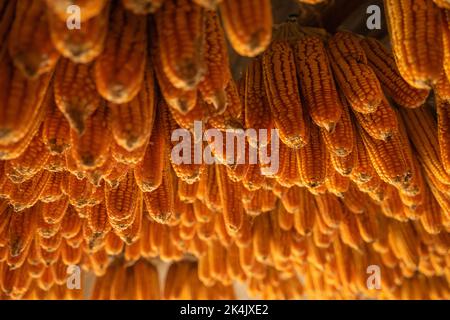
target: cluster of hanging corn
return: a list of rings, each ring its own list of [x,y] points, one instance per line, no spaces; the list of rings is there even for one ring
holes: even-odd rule
[[[294,19],[272,28],[272,14],[269,0],[72,0],[81,9],[82,29],[67,29],[67,0],[0,0],[0,297],[6,299],[76,299],[87,295],[85,291],[67,288],[67,266],[76,265],[96,276],[92,299],[233,299],[233,283],[244,283],[250,296],[271,299],[329,298],[360,298],[449,299],[450,293],[450,111],[450,43],[449,14],[430,0],[386,0],[393,55],[377,40],[342,31],[330,36],[324,30],[302,27]],[[215,129],[279,129],[279,171],[266,176],[264,164],[225,164],[221,150],[214,150],[219,164],[179,164],[171,161],[171,133],[178,128],[191,129],[196,119]],[[241,80],[233,81],[229,67],[226,39],[239,54],[253,57]],[[367,286],[367,267],[374,265],[381,269],[381,287],[376,291]],[[161,286],[155,260],[172,263]],[[245,149],[264,147],[249,139]],[[447,0],[435,3],[448,7]]]

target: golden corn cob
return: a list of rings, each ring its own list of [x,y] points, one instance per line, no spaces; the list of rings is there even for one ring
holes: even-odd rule
[[[114,140],[112,143],[110,149],[112,157],[116,162],[124,164],[128,166],[134,166],[138,163],[144,158],[147,147],[149,140],[147,140],[144,144],[136,149],[131,151],[129,151],[118,144]]]
[[[440,153],[440,157],[442,165],[446,173],[450,173],[450,145],[448,144],[450,123],[449,103],[443,101],[439,98],[437,98],[437,104],[436,102],[437,111],[438,133],[437,135]]]
[[[389,242],[393,251],[397,258],[401,259],[409,266],[417,266],[419,257],[417,252],[418,248],[416,234],[413,228],[410,223],[403,223],[396,221],[391,221],[388,227],[389,232],[388,234],[389,238]]]
[[[108,126],[108,121],[109,111],[105,105],[100,105],[92,115],[86,122],[84,133],[80,137],[75,130],[71,130],[70,136],[71,140],[71,153],[78,165],[84,168],[93,168],[101,166],[107,160],[111,139],[111,135]]]
[[[227,106],[224,111],[220,114],[214,114],[215,107],[207,104],[204,105],[210,111],[208,111],[211,116],[208,119],[208,124],[214,128],[222,131],[236,129],[243,129],[243,123],[242,118],[243,114],[242,105],[239,95],[236,83],[232,80],[230,80],[227,85],[225,89],[226,98],[227,102]]]
[[[50,176],[44,189],[41,195],[40,196],[40,201],[45,203],[50,202],[57,201],[63,197],[63,194],[61,189],[61,185],[63,177],[63,173],[61,172],[53,172]]]
[[[339,156],[335,154],[329,154],[330,159],[333,167],[338,173],[344,176],[349,176],[352,172],[353,168],[357,165],[358,159],[358,151],[356,146],[354,146],[352,151],[348,154],[344,156]],[[357,142],[353,142],[354,145]],[[356,137],[353,139],[356,140]]]
[[[159,46],[159,52],[163,70],[168,79],[176,88],[188,90],[195,88],[202,79],[205,71],[204,47],[205,14],[204,9],[187,0],[166,0],[155,17],[156,27]]]
[[[111,225],[109,224],[107,211],[105,203],[102,203],[95,206],[88,208],[88,215],[87,217],[88,225],[92,232],[94,237],[96,238],[105,236],[111,229]]]
[[[339,197],[343,197],[347,190],[348,190],[350,183],[350,179],[347,177],[343,176],[339,173],[332,167],[331,161],[329,158],[328,162],[329,162],[327,170],[327,177],[325,181],[325,184],[328,191],[329,192]]]
[[[439,195],[438,190],[434,190],[433,194],[428,193],[423,205],[423,213],[420,218],[420,222],[427,233],[432,234],[439,234],[442,230],[442,220],[443,210],[439,203],[435,198],[434,194]]]
[[[161,6],[164,2],[164,0],[122,0],[123,5],[126,9],[131,11],[135,14],[140,15],[145,15],[147,14],[156,12]]]
[[[54,47],[50,37],[46,12],[46,7],[42,0],[25,1],[19,0],[17,2],[14,22],[9,35],[8,46],[9,52],[15,66],[28,78],[35,78],[42,74],[52,70],[59,58],[59,53]]]
[[[48,110],[47,114],[45,116],[42,127],[42,139],[44,143],[52,154],[60,154],[70,147],[70,126],[64,117],[64,116],[57,108],[55,103],[52,103]],[[52,102],[54,101],[52,95]]]
[[[215,166],[208,166],[207,170],[201,179],[199,187],[204,189],[202,196],[202,200],[209,209],[213,211],[220,211],[222,207],[221,197],[218,186]],[[196,197],[200,198],[198,192]]]
[[[235,233],[242,227],[244,214],[241,202],[238,195],[239,194],[240,184],[230,181],[227,176],[225,166],[221,165],[215,165],[217,182],[221,201],[223,210],[223,213],[227,229],[231,233]]]
[[[243,3],[236,0],[223,0],[219,5],[221,15],[227,36],[234,50],[240,55],[253,57],[264,51],[270,43],[272,32],[272,24],[271,3],[267,0],[250,0]]]
[[[314,180],[314,171],[308,171],[312,169],[307,167],[309,159],[312,154],[312,150],[316,151],[315,155],[320,157],[320,150],[315,150],[308,145],[299,150],[292,149],[283,144],[279,145],[279,166],[278,173],[275,174],[278,183],[283,186],[290,188],[294,185],[302,185],[307,183],[309,178]],[[305,169],[306,175],[302,176],[300,168]],[[310,147],[302,153],[301,154],[301,150],[308,147]],[[305,158],[300,160],[300,155]],[[308,175],[307,173],[312,174],[313,175]],[[319,149],[321,146],[319,143]],[[299,162],[301,160],[304,162]]]
[[[78,208],[82,208],[89,205],[95,205],[103,200],[103,194],[98,194],[99,190],[103,193],[103,188],[98,188],[91,184],[86,178],[80,179],[74,175],[66,172],[61,185],[63,191],[69,198],[69,202],[74,206]]]
[[[340,201],[333,195],[329,194],[323,195],[317,195],[314,197],[319,213],[319,215],[323,218],[326,225],[332,228],[338,227],[342,219],[343,211]]]
[[[449,65],[448,60],[450,57],[450,14],[447,10],[443,10],[441,14],[442,19],[441,20],[442,41],[443,43],[443,55],[444,53],[443,62],[443,68],[447,77],[448,78],[449,78],[450,72],[450,63]]]
[[[142,194],[139,190],[137,204],[134,210],[136,211],[133,214],[134,218],[130,225],[123,229],[124,228],[118,227],[114,224],[112,225],[116,233],[128,247],[133,245],[133,248],[137,250],[137,254],[140,255],[139,250],[140,252],[140,244],[137,242],[141,236],[142,222],[143,219],[147,219],[143,215],[143,199]]]
[[[161,115],[161,111],[160,109],[155,113],[157,113],[154,126],[150,137],[150,141],[142,161],[138,163],[134,170],[136,182],[143,192],[151,192],[158,188],[162,180],[164,158],[166,158],[166,133],[164,129],[164,124]]]
[[[225,92],[226,87],[231,78],[231,73],[229,67],[228,55],[224,33],[220,24],[218,14],[214,11],[205,11],[205,47],[204,49],[206,53],[205,58],[206,71],[203,80],[199,83],[198,88],[202,95],[205,101],[215,106],[217,110],[221,111],[225,109],[227,105],[227,98]]]
[[[353,181],[357,183],[364,183],[369,181],[378,176],[371,162],[368,152],[365,147],[363,143],[362,139],[358,134],[356,140],[356,145],[358,157],[355,167],[354,167],[350,176]]]
[[[343,217],[341,222],[339,226],[339,232],[342,242],[351,248],[359,251],[362,246],[363,241],[360,235],[355,215],[348,210],[343,209]]]
[[[259,133],[259,129],[265,129],[269,131],[272,127],[272,121],[270,111],[270,109],[265,92],[263,73],[262,58],[259,56],[252,59],[245,73],[245,88],[243,104],[244,106],[244,110],[245,128],[254,128],[257,132],[257,136],[260,137]],[[250,145],[254,147],[258,147],[258,142],[262,146],[263,142],[261,138],[259,138],[257,142],[252,139],[248,138]],[[267,132],[267,143],[270,138],[270,132]]]
[[[151,192],[143,192],[145,204],[148,213],[151,218],[157,222],[162,223],[166,223],[174,212],[174,175],[171,171],[170,165],[166,163],[164,167],[163,172],[162,181],[158,188]]]
[[[89,63],[98,57],[103,52],[106,36],[108,32],[109,20],[110,4],[104,6],[99,14],[86,21],[83,21],[80,29],[69,29],[67,26],[67,18],[62,19],[51,9],[47,11],[51,39],[54,45],[61,55],[77,63]],[[81,18],[84,19],[86,12],[82,12]],[[102,0],[103,4],[107,2]]]
[[[61,220],[63,219],[67,209],[69,203],[67,198],[65,198],[49,203],[43,203],[39,206],[38,207],[37,211],[40,211],[42,215],[42,219],[47,223],[52,224],[58,224],[63,221]]]
[[[22,210],[28,207],[32,207],[38,200],[45,187],[46,184],[50,176],[50,173],[44,170],[41,170],[30,179],[20,184],[15,185],[9,197],[10,199],[10,203],[16,211]]]
[[[311,123],[309,133],[310,131],[309,143],[305,146],[297,150],[297,160],[301,183],[309,188],[314,188],[324,183],[326,178],[326,172],[327,154],[325,144],[324,144],[320,135],[320,129],[315,125]]]
[[[345,96],[354,110],[363,113],[373,113],[381,102],[383,93],[377,78],[374,72],[368,65],[367,58],[361,45],[361,40],[355,35],[349,32],[337,32],[329,42],[329,53],[332,58],[331,60],[334,73],[341,88]]]
[[[351,153],[354,147],[354,137],[355,133],[347,101],[346,100],[341,93],[340,97],[342,104],[342,114],[339,121],[336,124],[332,132],[322,129],[320,131],[324,142],[329,152],[338,156],[344,157]]]
[[[293,186],[288,189],[288,191],[281,196],[281,201],[283,209],[279,209],[279,211],[283,211],[284,210],[292,214],[296,212],[302,208],[302,188],[297,186]]]
[[[265,88],[271,110],[272,117],[281,139],[283,143],[293,148],[298,148],[307,144],[309,135],[308,132],[309,128],[305,119],[306,113],[302,106],[298,89],[298,83],[295,70],[295,61],[294,54],[287,41],[277,41],[272,43],[268,50],[263,54],[263,68]]]
[[[92,77],[93,65],[76,64],[67,59],[61,59],[56,69],[54,89],[55,102],[59,109],[64,115],[73,129],[80,135],[84,133],[86,122],[101,103],[101,98],[97,92],[94,81]]]
[[[437,81],[442,70],[443,54],[443,47],[441,35],[441,25],[440,12],[437,6],[430,0],[410,1],[412,0],[386,0],[385,5],[389,30],[394,53],[399,71],[403,78],[412,86],[421,89],[426,89],[431,87],[431,85]],[[422,32],[416,31],[416,25],[426,25],[428,27]]]
[[[6,174],[13,182],[18,183],[22,182],[30,178],[35,175],[38,171],[42,170],[47,160],[50,155],[40,136],[41,135],[36,135],[32,140],[25,151],[17,158],[8,161],[6,167],[10,168]]]
[[[359,231],[360,235],[365,242],[371,243],[377,240],[378,236],[378,232],[379,225],[377,219],[376,212],[373,211],[369,211],[355,216]]]
[[[398,132],[398,128],[397,117],[396,113],[389,103],[387,99],[383,97],[382,101],[374,112],[366,114],[358,113],[360,112],[354,112],[355,117],[360,125],[372,138],[382,140],[389,140],[392,135]]]
[[[316,204],[312,195],[304,188],[300,188],[299,193],[299,201],[300,205],[299,210],[294,213],[294,227],[297,233],[301,235],[306,236],[311,234],[315,222],[316,216],[318,213]]]
[[[43,114],[46,110],[49,97],[45,95],[48,87],[51,76],[50,74],[45,74],[33,80],[28,80],[12,65],[7,53],[4,49],[2,54],[0,51],[0,84],[2,88],[0,96],[3,102],[3,107],[0,113],[0,146],[10,146],[1,153],[14,153],[13,150],[19,147],[21,138],[24,143],[20,146],[26,147],[26,137],[30,132],[38,129],[43,118]],[[28,136],[28,141],[32,137]]]
[[[333,131],[342,114],[342,106],[332,73],[325,46],[321,38],[313,36],[306,36],[298,41],[295,48],[296,67],[302,93],[311,117],[315,124],[329,131]]]
[[[140,89],[143,81],[147,59],[147,21],[144,16],[137,16],[127,11],[119,3],[112,8],[110,23],[111,27],[106,38],[105,47],[101,55],[96,59],[94,72],[97,89],[101,96],[107,100],[116,103],[125,103],[130,101],[136,96]]]
[[[107,184],[104,189],[105,191],[105,204],[109,220],[116,225],[121,225],[121,222],[129,222],[131,216],[135,213],[139,198],[139,190],[137,186],[132,172],[129,171],[123,181],[121,181],[117,187],[113,189]],[[129,225],[123,225],[124,229]]]
[[[374,168],[380,178],[387,183],[396,185],[408,182],[411,177],[411,172],[412,168],[409,167],[399,136],[399,134],[392,135],[390,140],[388,141],[377,140],[368,135],[362,128],[359,131],[366,149],[370,158]]]
[[[425,101],[430,91],[426,89],[418,89],[413,87],[402,78],[398,70],[393,54],[387,50],[381,42],[374,38],[367,37],[361,42],[368,60],[369,64],[377,76],[389,96],[398,104],[404,107],[413,108],[421,106]]]
[[[436,124],[429,111],[424,106],[423,108],[412,110],[406,110],[400,109],[409,137],[416,151],[417,156],[425,171],[431,174],[443,184],[450,184],[450,179],[443,165],[446,161],[442,161],[441,155],[439,151],[439,140],[436,131]]]
[[[23,210],[23,211],[12,214],[8,229],[9,229],[9,241],[8,245],[10,253],[13,257],[17,256],[29,245],[33,238],[37,220],[37,216],[29,210]]]
[[[124,104],[117,104],[109,103],[108,106],[111,111],[110,125],[112,133],[117,144],[129,151],[132,151],[144,145],[149,138],[151,133],[155,114],[155,91],[154,76],[151,69],[148,67],[142,87],[137,96],[129,102]]]

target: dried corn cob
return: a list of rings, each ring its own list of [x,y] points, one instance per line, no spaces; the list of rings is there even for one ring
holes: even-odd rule
[[[279,132],[279,136],[283,142],[290,147],[297,148],[304,146],[308,141],[308,132],[309,128],[305,119],[306,114],[302,106],[298,89],[298,84],[295,72],[295,61],[293,51],[290,47],[288,41],[275,41],[263,55],[263,64],[264,80],[266,92],[271,109],[272,117]]]
[[[375,111],[382,99],[382,90],[374,72],[367,64],[367,58],[361,45],[361,40],[355,35],[349,32],[338,32],[333,36],[329,42],[329,53],[332,57],[331,61],[335,76],[345,96],[354,110],[363,113],[370,113]]]
[[[116,103],[125,103],[131,101],[138,93],[141,87],[144,77],[147,53],[147,26],[145,17],[141,16],[136,16],[124,9],[121,4],[117,4],[112,10],[110,22],[111,27],[106,38],[105,47],[102,53],[95,62],[95,82],[100,95],[107,100]]]
[[[199,83],[198,88],[202,95],[205,101],[215,106],[216,109],[220,111],[224,110],[227,106],[227,98],[225,93],[225,89],[231,78],[231,73],[230,73],[227,49],[224,34],[217,13],[213,11],[207,11],[205,14],[205,47],[204,49],[206,53],[205,58],[206,71],[203,80]]]
[[[7,53],[4,49],[2,54],[0,50],[0,85],[2,89],[0,93],[0,98],[3,103],[3,107],[0,116],[0,145],[11,145],[20,142],[21,139],[26,140],[25,136],[31,131],[33,127],[37,130],[43,118],[42,112],[45,112],[48,100],[44,99],[50,80],[50,74],[45,74],[33,80],[26,79],[12,64]]]
[[[421,106],[425,101],[430,90],[424,89],[417,89],[408,84],[401,76],[396,65],[394,56],[384,47],[382,43],[374,38],[367,37],[361,42],[368,60],[369,64],[374,71],[389,96],[398,104],[404,107],[413,108]]]
[[[377,174],[382,180],[390,184],[397,185],[407,183],[411,177],[411,169],[408,165],[407,159],[405,154],[398,134],[394,134],[389,141],[376,140],[371,137],[361,128],[359,131],[366,149]]]
[[[447,0],[433,0],[437,6],[442,7],[440,8],[450,9],[450,2]]]
[[[208,108],[209,112],[211,115],[208,119],[208,124],[214,128],[224,131],[226,130],[241,129],[243,128],[243,123],[242,119],[243,113],[241,100],[239,99],[239,95],[236,84],[233,80],[230,80],[227,85],[225,91],[227,103],[227,107],[223,113],[214,115],[213,110],[216,108],[205,103],[205,107]]]
[[[157,222],[162,223],[167,223],[174,211],[174,194],[173,189],[174,181],[174,175],[171,171],[169,166],[170,165],[166,163],[163,170],[162,182],[157,189],[151,192],[143,192],[144,196],[145,204],[147,210],[150,217]]]
[[[251,60],[245,74],[245,90],[243,103],[244,107],[245,128],[254,128],[257,132],[257,141],[250,137],[248,140],[251,146],[258,147],[258,141],[260,146],[264,145],[264,141],[259,132],[260,129],[264,129],[268,130],[266,137],[268,143],[270,140],[270,133],[269,131],[272,127],[272,121],[270,111],[270,107],[267,100],[265,92],[263,73],[262,59],[258,56]]]
[[[226,173],[225,166],[221,165],[215,165],[216,169],[216,177],[221,200],[225,222],[228,230],[232,233],[236,233],[242,227],[243,221],[243,211],[242,204],[239,198],[239,184],[229,180]]]
[[[253,57],[264,51],[270,43],[272,32],[272,24],[271,3],[267,0],[249,0],[244,3],[234,0],[223,0],[219,5],[220,12],[228,39],[236,52],[241,55]]]
[[[81,29],[69,29],[67,26],[67,19],[61,20],[57,13],[52,10],[48,10],[47,14],[48,16],[50,33],[52,41],[57,50],[65,57],[77,63],[87,63],[91,62],[99,56],[103,52],[106,36],[108,32],[110,7],[109,3],[104,7],[99,14],[82,23]],[[85,17],[84,11],[81,17]],[[102,0],[103,3],[107,2]]]
[[[297,150],[297,160],[301,183],[310,188],[314,188],[324,183],[326,178],[326,171],[327,155],[325,146],[320,135],[320,129],[312,123],[310,126],[310,131],[309,143],[305,146]]]
[[[56,104],[52,103],[44,119],[42,127],[42,139],[44,143],[52,154],[61,154],[70,147],[70,127],[63,114],[57,109]],[[51,100],[53,102],[53,94]]]
[[[115,225],[125,228],[129,226],[130,219],[135,213],[139,198],[139,190],[135,182],[134,177],[132,172],[128,172],[123,181],[121,181],[117,187],[113,189],[106,185],[104,189],[105,191],[105,202],[108,215],[109,221]],[[121,225],[123,221],[124,225]]]
[[[325,47],[321,38],[313,36],[306,36],[298,41],[295,49],[296,67],[302,93],[311,117],[317,125],[329,131],[333,131],[341,116],[343,107],[336,87]]]
[[[354,137],[355,133],[347,101],[346,100],[341,93],[340,97],[342,104],[342,114],[340,120],[336,124],[332,132],[322,129],[320,130],[324,142],[329,152],[338,156],[342,157],[346,156],[351,153],[354,147]]]
[[[204,56],[204,42],[205,14],[204,9],[187,0],[165,0],[158,14],[155,17],[158,36],[160,58],[164,72],[170,81],[176,88],[188,90],[195,88],[198,83],[202,80],[205,71]]]
[[[87,119],[92,115],[101,103],[101,98],[97,92],[94,81],[92,77],[93,65],[76,64],[67,59],[61,59],[56,69],[54,87],[55,102],[59,109],[64,115],[73,129],[77,131],[78,135],[83,134],[85,129]]]
[[[437,81],[442,70],[443,52],[442,38],[440,36],[441,28],[440,11],[431,0],[422,0],[418,1],[406,0],[385,0],[385,6],[387,15],[387,19],[394,53],[399,71],[403,78],[412,86],[421,89],[428,89],[433,83]],[[417,25],[427,25],[427,28],[422,32],[415,30]]]
[[[86,122],[84,132],[80,137],[76,131],[72,130],[70,134],[71,142],[71,153],[78,165],[84,168],[93,168],[101,166],[107,160],[111,139],[111,137],[108,126],[108,121],[109,111],[104,104],[99,106],[90,118]]]
[[[398,128],[397,117],[396,113],[391,106],[388,101],[384,96],[382,101],[374,112],[366,114],[363,114],[355,111],[354,114],[359,124],[372,138],[382,140],[389,140],[392,135],[398,132]]]
[[[48,30],[48,22],[45,10],[47,9],[42,0],[27,1],[19,0],[17,2],[14,22],[11,29],[8,42],[8,49],[15,66],[28,78],[35,78],[43,74],[52,70],[59,58],[59,54],[53,45]]]
[[[438,140],[440,152],[440,157],[442,165],[446,173],[450,173],[450,145],[448,144],[449,138],[448,134],[450,134],[448,130],[450,125],[450,115],[449,111],[450,111],[448,103],[441,100],[441,99],[437,98],[437,110],[438,132]]]
[[[136,97],[128,103],[118,105],[110,103],[108,105],[111,111],[110,125],[113,136],[118,144],[129,151],[132,151],[144,145],[149,138],[152,130],[155,112],[155,86],[153,72],[148,67],[141,89]]]
[[[450,184],[450,179],[443,166],[443,161],[442,163],[438,147],[438,138],[436,132],[436,128],[433,117],[425,107],[413,110],[406,110],[400,109],[406,127],[410,138],[415,148],[418,157],[426,172],[428,172],[443,184]]]

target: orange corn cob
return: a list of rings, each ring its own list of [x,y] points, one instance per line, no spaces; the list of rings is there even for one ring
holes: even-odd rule
[[[143,160],[137,164],[137,165],[134,169],[134,173],[136,180],[136,182],[143,192],[149,192],[153,191],[159,187],[161,183],[163,174],[163,167],[164,159],[166,159],[166,130],[165,130],[160,108],[156,113],[155,124],[152,131],[149,144],[146,150]]]
[[[377,76],[389,96],[398,104],[404,107],[413,108],[421,106],[425,101],[430,91],[426,89],[417,89],[408,84],[401,76],[398,70],[393,54],[387,50],[381,42],[374,38],[367,37],[361,42],[368,60],[369,64]]]
[[[225,166],[221,165],[215,165],[216,169],[216,177],[221,201],[223,210],[223,213],[228,232],[235,233],[242,227],[243,221],[243,211],[242,204],[239,198],[239,184],[233,182],[228,179],[226,172]]]
[[[155,91],[154,76],[152,70],[148,67],[141,89],[136,97],[128,103],[122,104],[117,104],[109,103],[108,106],[111,111],[110,125],[112,133],[117,144],[129,151],[132,151],[144,145],[149,138],[151,133],[155,114]]]
[[[109,115],[109,111],[106,106],[101,105],[86,122],[84,133],[80,137],[76,131],[72,130],[70,134],[71,140],[71,153],[78,165],[84,168],[93,168],[101,166],[106,160],[108,156],[109,146],[110,148],[111,135],[109,131],[107,119]]]
[[[270,43],[272,32],[272,24],[271,3],[267,0],[249,0],[244,3],[237,0],[223,0],[219,5],[221,15],[227,36],[233,48],[240,55],[253,57],[264,51]]]
[[[59,200],[63,195],[61,188],[62,179],[64,174],[61,172],[55,172],[50,174],[50,176],[44,189],[41,195],[40,196],[40,201],[43,202],[51,202]]]
[[[318,213],[317,209],[316,204],[312,195],[304,188],[300,188],[299,193],[299,204],[300,202],[299,210],[294,213],[294,227],[297,233],[304,236],[311,234],[315,222],[316,216]]]
[[[57,108],[52,96],[51,100],[53,104],[47,109],[49,109],[44,119],[42,127],[42,139],[44,143],[52,154],[61,154],[70,147],[70,127],[64,116]]]
[[[10,197],[10,203],[16,211],[22,210],[28,207],[32,207],[38,200],[45,187],[46,184],[50,176],[50,173],[44,170],[41,170],[30,179],[20,184],[15,185],[11,192]]]
[[[336,124],[332,132],[322,129],[320,131],[324,142],[329,152],[336,155],[342,157],[350,154],[354,147],[354,136],[355,134],[349,109],[346,99],[340,94],[342,105],[342,114],[340,120]]]
[[[227,106],[223,113],[214,115],[213,109],[216,109],[212,106],[207,104],[204,106],[208,108],[210,114],[212,114],[208,119],[208,124],[214,128],[224,131],[230,129],[243,129],[243,123],[242,118],[243,114],[242,105],[239,95],[236,83],[232,80],[230,80],[227,85],[225,91],[227,103]]]
[[[332,66],[338,82],[345,96],[348,100],[351,106],[355,111],[363,113],[370,113],[375,111],[382,99],[382,90],[374,71],[368,66],[367,58],[361,45],[361,40],[355,35],[349,32],[338,32],[333,36],[329,42],[329,54],[331,55]]]
[[[397,117],[396,113],[389,103],[387,99],[384,97],[374,113],[364,114],[357,112],[353,112],[359,124],[372,138],[382,140],[389,140],[392,135],[398,132],[398,128]]]
[[[167,223],[174,211],[174,180],[174,175],[171,171],[169,164],[166,163],[163,170],[162,182],[157,189],[151,192],[143,192],[144,196],[145,204],[147,210],[150,217],[157,222],[162,223]]]
[[[177,88],[187,90],[195,88],[202,79],[205,71],[204,56],[204,44],[205,14],[204,9],[187,0],[166,0],[159,11],[155,18],[158,37],[160,59],[165,74],[173,85]]]
[[[74,207],[78,208],[82,208],[88,206],[97,204],[103,200],[103,188],[98,188],[93,185],[85,178],[80,180],[79,178],[74,175],[69,173],[65,173],[61,187],[64,193],[69,197],[69,201]],[[101,191],[101,194],[98,193]]]
[[[320,134],[320,129],[313,124],[310,127],[310,132],[309,143],[305,146],[297,150],[298,169],[300,174],[300,179],[305,186],[312,188],[314,188],[324,183],[326,176],[326,169],[327,155],[325,145],[322,140]]]
[[[315,124],[329,131],[333,131],[342,114],[342,105],[335,83],[325,47],[321,38],[312,36],[306,36],[298,41],[295,48],[296,64],[301,90],[311,117]]]
[[[327,169],[327,177],[325,181],[325,184],[327,188],[328,192],[332,193],[339,197],[343,197],[347,190],[348,190],[350,183],[350,179],[347,177],[343,176],[339,173],[332,167],[331,160],[327,160],[330,162]]]
[[[131,11],[135,14],[139,14],[144,15],[156,12],[161,6],[164,2],[164,0],[122,0],[123,5],[126,9]]]
[[[44,100],[51,76],[51,75],[45,74],[33,80],[26,79],[12,64],[7,53],[4,49],[2,54],[0,51],[0,86],[3,88],[0,93],[0,98],[3,104],[3,107],[0,113],[0,144],[2,147],[8,145],[11,147],[10,154],[19,144],[21,139],[26,142],[25,138],[29,132],[37,130],[43,118],[43,113],[47,107],[47,98]],[[4,152],[9,153],[6,149]]]
[[[76,64],[67,59],[61,59],[56,69],[54,90],[55,102],[59,109],[64,115],[73,129],[80,135],[84,133],[86,122],[101,103],[101,98],[97,92],[94,81],[92,77],[92,65]]]
[[[52,10],[47,11],[51,39],[54,45],[61,55],[77,63],[89,63],[98,57],[103,52],[106,36],[108,32],[109,20],[110,4],[104,6],[99,14],[86,21],[83,21],[80,29],[69,29],[67,26],[67,18],[62,19]],[[85,19],[85,12],[82,12],[81,18]],[[107,1],[100,0],[103,4]]]
[[[439,150],[439,140],[436,131],[436,125],[429,111],[424,106],[423,108],[412,110],[406,110],[400,109],[407,131],[412,143],[415,148],[417,156],[425,171],[431,174],[443,184],[450,184],[450,179],[443,166],[443,162]]]
[[[355,146],[352,151],[348,154],[344,156],[339,156],[335,154],[329,154],[330,159],[333,167],[337,172],[344,176],[348,176],[351,174],[354,167],[357,166],[358,158],[358,151],[356,147],[357,146]],[[353,142],[354,145],[357,142]],[[354,140],[356,140],[355,137]]]
[[[264,80],[266,92],[271,109],[272,117],[279,132],[280,137],[283,142],[290,147],[297,148],[304,146],[308,141],[308,127],[305,118],[305,112],[302,106],[298,89],[298,83],[295,70],[295,61],[293,51],[290,47],[288,41],[275,41],[263,55],[263,64]]]
[[[442,165],[446,173],[450,173],[450,151],[449,138],[450,130],[449,132],[450,126],[450,107],[449,103],[445,102],[438,98],[437,99],[437,111],[438,133],[437,135],[440,153],[440,157]]]
[[[309,144],[301,149],[297,150],[290,148],[283,144],[281,144],[279,148],[279,168],[278,173],[275,174],[278,183],[281,185],[289,188],[296,184],[300,185],[308,182],[301,179],[306,178],[315,178],[310,176],[306,177],[302,176],[300,172],[299,168],[307,167],[307,162],[311,154],[307,154],[308,152],[311,153],[312,147],[300,154],[300,150],[309,146]],[[304,158],[302,163],[300,163],[300,156],[303,156]],[[315,172],[307,171],[310,173],[314,173]]]
[[[225,109],[227,105],[227,98],[225,93],[225,89],[231,78],[231,75],[229,67],[228,55],[224,33],[220,24],[218,14],[214,11],[207,11],[205,14],[205,54],[206,52],[205,59],[206,71],[203,80],[200,82],[198,87],[205,101],[215,106],[217,110],[221,111]]]
[[[88,208],[87,221],[88,225],[92,232],[94,237],[97,238],[105,236],[111,229],[111,225],[109,223],[107,209],[105,204],[102,203],[95,206]]]
[[[38,171],[42,170],[46,162],[50,155],[47,149],[42,140],[40,135],[36,135],[22,154],[17,158],[9,161],[7,166],[11,168],[10,172],[7,172],[8,177],[16,183],[19,183],[34,176]]]
[[[323,195],[317,195],[313,198],[315,199],[319,214],[322,218],[326,224],[328,226],[332,228],[338,227],[342,219],[343,211],[340,201],[333,195],[329,194]]]
[[[358,156],[356,164],[352,171],[351,176],[350,176],[353,181],[357,183],[364,183],[378,177],[370,158],[367,150],[364,145],[361,137],[357,134],[356,141],[356,145]]]
[[[263,71],[262,58],[259,56],[252,59],[245,73],[245,90],[243,102],[244,110],[245,128],[254,128],[257,132],[257,137],[260,137],[259,130],[262,129],[270,130],[272,127],[272,121],[270,111],[270,107],[267,100],[265,92]],[[258,142],[248,138],[249,143],[253,147],[263,146],[263,138],[258,138]],[[270,132],[267,132],[267,143],[270,138]]]
[[[137,186],[132,172],[129,171],[124,179],[119,184],[116,188],[112,189],[107,184],[104,189],[105,191],[105,202],[108,215],[109,221],[115,225],[125,228],[129,226],[128,224],[130,219],[135,213],[139,198],[139,190]],[[125,224],[122,227],[122,222]]]
[[[111,27],[106,38],[105,47],[102,53],[97,59],[95,63],[95,82],[100,95],[107,100],[116,103],[125,103],[131,101],[137,94],[141,87],[144,77],[147,53],[147,24],[144,16],[137,16],[125,10],[120,3],[112,9],[110,23]]]
[[[23,250],[28,247],[33,238],[36,226],[37,216],[29,210],[23,210],[23,211],[12,214],[8,229],[9,229],[9,243],[8,245],[10,253],[13,257],[15,257],[22,253]]]
[[[2,1],[0,4],[0,43],[4,44],[7,40],[7,38],[11,29],[11,27],[14,21],[15,15],[16,1]]]
[[[450,9],[450,2],[447,0],[433,0],[437,6],[442,7],[440,8]]]
[[[450,14],[447,10],[443,10],[441,14],[442,20],[441,25],[443,48],[443,68],[448,79],[449,77],[450,79],[450,64],[448,63],[450,56]]]
[[[8,49],[15,66],[28,78],[34,78],[52,70],[56,63],[59,57],[59,52],[55,49],[51,40],[48,28],[48,21],[46,13],[46,7],[42,0],[37,0],[27,1],[19,0],[17,2],[14,22],[11,29],[8,42]]]
[[[441,34],[441,25],[440,12],[432,0],[421,0],[417,1],[407,0],[385,0],[385,5],[389,30],[394,53],[399,71],[403,78],[412,86],[421,89],[428,89],[433,83],[437,81],[442,70],[443,54],[443,48]],[[421,32],[415,29],[419,25],[427,25],[427,28]]]
[[[396,185],[408,182],[411,177],[411,169],[409,166],[398,134],[394,134],[389,141],[376,140],[371,137],[361,128],[359,131],[366,149],[370,158],[374,168],[380,178],[387,183]]]

